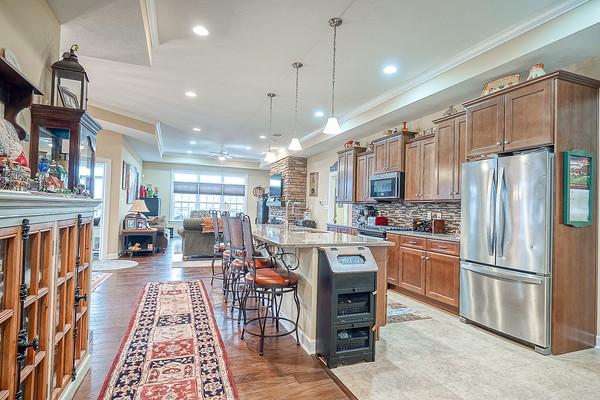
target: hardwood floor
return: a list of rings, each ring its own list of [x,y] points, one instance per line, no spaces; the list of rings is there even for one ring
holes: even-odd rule
[[[231,370],[241,399],[316,399],[323,400],[349,398],[332,379],[316,360],[295,344],[295,340],[288,336],[277,339],[268,339],[265,345],[265,355],[261,357],[257,353],[257,339],[248,336],[243,342],[238,338],[242,328],[232,317],[224,302],[219,280],[211,287],[207,268],[172,268],[171,263],[178,258],[173,249],[180,246],[179,240],[171,240],[167,254],[148,257],[134,257],[141,264],[131,269],[111,271],[113,275],[93,292],[90,321],[92,332],[92,361],[91,368],[75,396],[76,400],[96,399],[107,375],[132,314],[140,293],[145,284],[152,281],[203,279],[212,301],[216,320],[220,330],[231,366]]]

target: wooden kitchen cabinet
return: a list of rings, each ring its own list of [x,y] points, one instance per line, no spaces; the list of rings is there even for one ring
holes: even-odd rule
[[[392,172],[401,172],[405,171],[405,140],[415,137],[413,132],[408,132],[406,133],[399,133],[377,139],[373,142],[374,164],[373,174],[376,174]]]
[[[426,261],[425,284],[425,296],[457,308],[459,304],[459,275],[460,261],[459,257],[431,252],[427,252],[425,260]]]
[[[436,168],[435,197],[438,200],[455,200],[460,199],[460,177],[462,164],[465,160],[465,144],[466,126],[465,111],[433,121],[437,125],[437,129],[435,151],[436,156],[435,161]]]
[[[335,201],[343,203],[351,203],[356,201],[357,192],[356,188],[357,184],[357,158],[359,154],[364,152],[366,148],[360,147],[353,147],[355,148],[345,150],[338,152],[338,188]]]
[[[387,283],[402,292],[427,303],[441,307],[453,313],[458,313],[459,297],[459,280],[460,274],[459,243],[451,241],[400,234],[393,234],[389,233],[387,239],[397,245],[388,248],[388,264],[387,268],[388,278]]]
[[[436,141],[434,135],[429,135],[409,142],[406,147],[405,196],[405,201],[430,201],[436,199],[436,183],[437,179],[436,156]]]
[[[503,150],[504,131],[504,100],[503,95],[489,99],[485,98],[469,106],[465,105],[467,110],[466,114],[467,124],[467,157],[471,157],[481,155],[500,152]]]
[[[399,284],[399,253],[400,235],[388,233],[386,240],[395,243],[395,246],[388,248],[387,276],[387,280],[388,284],[397,285]]]
[[[552,106],[553,92],[551,80],[546,80],[530,85],[509,92],[504,96],[505,104],[505,120],[504,151],[511,151],[544,145],[553,143],[553,111]]]
[[[426,251],[403,247],[398,247],[399,271],[399,280],[398,285],[402,288],[425,296],[426,272],[425,252]]]
[[[529,82],[525,82],[496,94],[491,95],[470,101],[464,104],[467,111],[466,117],[467,123],[467,144],[466,157],[470,157],[532,148],[554,144],[554,89],[556,82],[555,76],[546,76]]]
[[[357,157],[357,162],[356,173],[357,177],[356,188],[357,193],[356,198],[356,202],[374,202],[370,197],[370,178],[374,171],[375,153],[373,152],[368,152],[362,154]]]

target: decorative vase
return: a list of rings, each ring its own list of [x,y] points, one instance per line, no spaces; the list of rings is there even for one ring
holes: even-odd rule
[[[533,65],[530,69],[529,74],[527,81],[540,77],[546,74],[546,73],[543,68],[544,68],[544,64],[541,63]]]
[[[409,132],[409,130],[407,126],[407,121],[404,121],[402,122],[403,126],[401,130],[404,134],[405,133]]]

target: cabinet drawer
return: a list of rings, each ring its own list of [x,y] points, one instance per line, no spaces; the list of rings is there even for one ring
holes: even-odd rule
[[[427,242],[427,250],[431,251],[445,254],[459,256],[459,249],[460,245],[458,243],[447,241],[442,240],[428,239]]]
[[[415,237],[411,236],[400,236],[400,243],[399,241],[400,246],[402,246],[421,249],[426,249],[426,239],[424,238]]]

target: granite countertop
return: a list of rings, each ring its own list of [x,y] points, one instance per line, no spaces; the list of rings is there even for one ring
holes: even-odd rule
[[[421,237],[430,239],[450,241],[456,242],[460,243],[460,237],[455,235],[447,234],[435,234],[426,232],[408,231],[402,231],[398,232],[388,232],[388,234],[395,234],[407,236]]]
[[[394,246],[394,243],[374,238],[369,238],[308,228],[293,226],[286,227],[283,225],[258,224],[253,227],[253,234],[256,238],[269,244],[281,247],[306,248],[313,248],[326,246],[356,246],[383,247]]]

